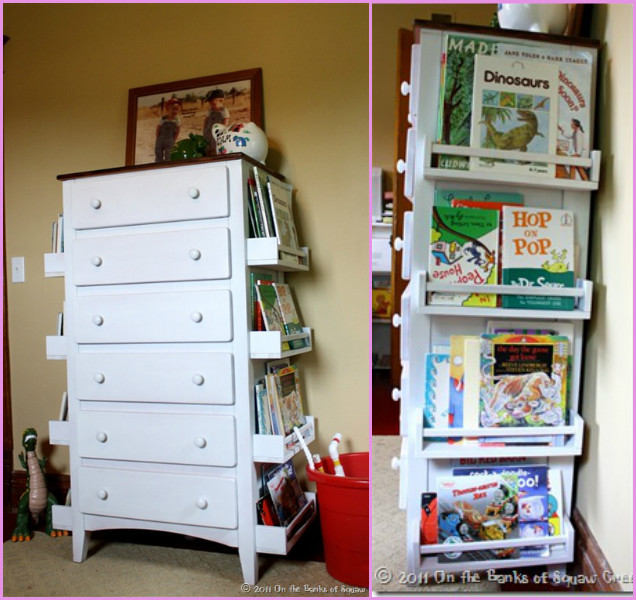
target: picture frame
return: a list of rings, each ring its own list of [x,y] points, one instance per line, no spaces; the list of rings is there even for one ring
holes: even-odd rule
[[[188,138],[191,133],[206,136],[210,142],[206,148],[208,157],[215,155],[214,144],[204,132],[206,121],[209,127],[211,122],[222,122],[229,125],[251,121],[262,128],[262,69],[256,68],[129,89],[126,149],[125,162],[127,166],[169,161],[170,147],[177,142]],[[209,114],[214,106],[214,115]]]

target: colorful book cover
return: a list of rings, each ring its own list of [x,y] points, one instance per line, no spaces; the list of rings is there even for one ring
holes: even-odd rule
[[[285,332],[289,335],[295,334],[303,332],[302,326],[299,319],[290,288],[288,284],[274,283],[273,286],[275,290],[284,326]]]
[[[549,536],[557,536],[561,535],[563,531],[562,522],[564,511],[563,512],[562,474],[560,469],[550,469],[548,472],[548,514]]]
[[[429,277],[431,281],[455,284],[487,285],[497,283],[497,262],[499,239],[499,212],[494,210],[469,209],[432,206],[432,215],[429,263]],[[497,299],[496,294],[431,292],[428,297],[429,304],[442,305],[496,307]]]
[[[506,43],[499,43],[497,55],[531,61],[549,62],[557,65],[559,70],[557,144],[557,154],[566,156],[589,157],[589,138],[592,128],[593,93],[595,78],[593,53],[587,50],[560,45],[538,47]],[[556,165],[556,178],[589,180],[589,168]]]
[[[445,41],[444,60],[444,77],[440,89],[438,129],[438,143],[458,146],[470,146],[475,55],[496,53],[497,40],[480,38],[462,35],[448,34]],[[439,156],[438,168],[469,170],[469,158],[465,156],[442,155]]]
[[[514,192],[499,192],[487,190],[467,190],[445,189],[436,188],[434,198],[434,206],[453,206],[453,201],[462,200],[480,202],[488,202],[523,205],[524,201],[522,194]]]
[[[449,395],[450,373],[450,358],[449,354],[432,353],[426,354],[425,395],[424,426],[430,428],[449,428]]]
[[[473,102],[470,145],[474,148],[536,153],[556,155],[558,84],[558,68],[556,64],[541,63],[497,56],[475,56]],[[513,160],[506,160],[478,157],[471,157],[470,170],[495,173],[528,174],[555,177],[555,164]]]
[[[468,338],[479,339],[477,336],[450,335],[449,396],[449,426],[457,428],[464,427],[464,420],[463,416],[464,404],[465,376],[465,343]]]
[[[518,483],[518,504],[519,538],[534,538],[548,535],[548,487],[547,480],[548,469],[547,465],[529,466],[506,465],[504,466],[462,467],[453,469],[453,476],[464,476],[487,475],[493,473],[503,474],[507,473],[516,474]],[[520,557],[544,557],[550,554],[548,546],[530,546],[520,548]]]
[[[274,467],[266,473],[265,477],[269,491],[281,525],[286,527],[307,503],[307,499],[298,482],[292,462],[289,461],[285,463]]]
[[[518,538],[518,476],[512,473],[493,473],[484,475],[439,477],[437,481],[438,543],[449,544],[464,543],[474,541],[497,541]],[[500,548],[499,549],[463,552],[450,552],[439,556],[440,562],[470,561],[515,558],[519,556],[518,548]]]
[[[572,211],[540,208],[516,207],[505,206],[503,210],[502,237],[502,283],[523,287],[570,288],[575,287],[575,276],[573,264],[574,246],[574,215]],[[513,308],[555,310],[572,310],[574,306],[574,297],[540,296],[520,296],[504,294],[502,298],[502,307]]]
[[[298,238],[292,211],[292,195],[293,189],[291,185],[274,178],[269,178],[267,184],[272,216],[278,244],[295,249],[299,248]]]
[[[569,351],[569,342],[566,336],[553,336],[505,334],[496,335],[482,334],[481,354],[480,426],[487,427],[562,426],[566,423],[567,386]]]
[[[437,497],[436,493],[424,492],[421,496],[421,511],[420,544],[436,544],[438,540],[438,524]]]
[[[275,379],[277,391],[277,398],[281,413],[284,431],[284,435],[290,435],[293,431],[294,427],[302,427],[306,422],[302,406],[302,399],[298,369],[295,367],[287,367],[276,372],[273,376]]]
[[[255,287],[265,326],[267,331],[278,331],[285,333],[284,323],[274,286],[270,283],[264,283],[258,282]]]
[[[276,233],[267,187],[267,180],[268,178],[265,172],[261,171],[258,167],[254,166],[253,169],[255,186],[257,194],[258,207],[262,217],[263,231],[265,237],[276,237]]]
[[[250,295],[251,301],[250,305],[252,328],[253,331],[262,331],[266,329],[263,320],[257,293],[256,286],[257,282],[264,283],[272,283],[276,280],[276,276],[273,272],[267,271],[250,271]]]

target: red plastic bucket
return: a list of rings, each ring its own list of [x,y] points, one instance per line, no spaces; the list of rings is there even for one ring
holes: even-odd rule
[[[316,482],[318,503],[327,570],[330,575],[341,582],[358,587],[369,587],[369,452],[343,454],[339,457],[345,473],[345,477],[334,476],[333,461],[329,458],[322,458],[325,474],[306,467],[307,476],[312,481]]]

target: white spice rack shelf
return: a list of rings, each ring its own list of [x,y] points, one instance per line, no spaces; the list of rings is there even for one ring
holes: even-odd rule
[[[278,331],[254,331],[250,332],[250,355],[252,359],[267,359],[284,358],[295,355],[312,351],[313,347],[311,329],[303,327],[303,333],[290,335],[285,335]],[[301,339],[307,339],[307,345],[303,347],[289,350],[283,350],[282,347],[283,342],[292,342]]]
[[[48,253],[44,255],[44,269],[45,277],[63,277],[65,273],[65,257],[64,253]]]
[[[279,244],[277,238],[274,237],[270,238],[247,238],[247,262],[248,266],[266,266],[272,269],[282,271],[309,271],[309,250],[305,247],[297,249],[285,246]],[[281,258],[281,252],[291,255],[299,257],[298,261],[290,260],[290,257]]]
[[[253,441],[254,461],[261,463],[283,463],[289,460],[295,455],[302,450],[301,446],[295,433],[287,436],[279,435],[274,435],[254,434]],[[308,445],[315,440],[314,416],[306,416],[306,423],[299,430],[304,441]]]

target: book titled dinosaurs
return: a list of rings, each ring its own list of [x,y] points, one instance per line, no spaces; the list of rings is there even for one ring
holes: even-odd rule
[[[479,54],[475,56],[473,102],[471,126],[471,147],[475,148],[556,155],[559,72],[557,64],[528,61],[512,58]],[[495,173],[528,174],[555,177],[555,164],[516,159],[506,160],[483,157],[470,157],[470,169]]]
[[[495,210],[433,206],[432,213],[429,266],[429,277],[432,282],[464,285],[488,285],[497,283],[499,211]],[[496,294],[465,292],[431,292],[428,296],[428,304],[445,305],[495,307],[497,302]]]
[[[541,287],[547,290],[557,288],[573,288],[575,284],[574,261],[574,215],[572,211],[554,209],[504,206],[502,212],[502,284],[524,287]],[[574,298],[563,296],[521,296],[504,294],[502,298],[502,308],[515,308],[551,310],[574,310]]]

